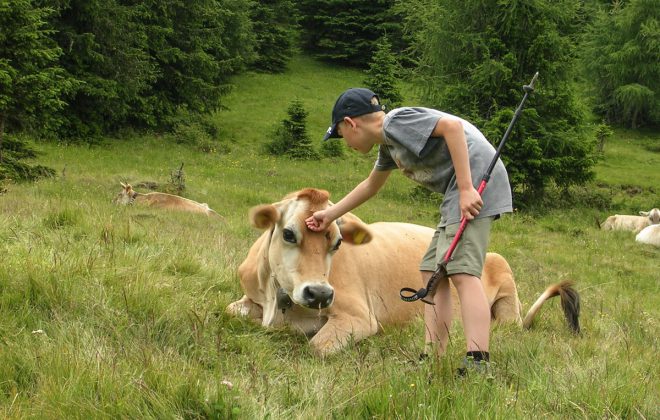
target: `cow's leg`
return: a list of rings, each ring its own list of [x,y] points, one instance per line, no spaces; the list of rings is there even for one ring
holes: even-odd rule
[[[513,296],[509,295],[498,298],[493,304],[491,308],[492,319],[497,323],[501,323],[514,322],[522,326],[522,319],[520,313],[520,303],[516,294]]]
[[[315,352],[322,357],[333,353],[339,350],[351,342],[356,342],[374,334],[378,331],[378,325],[375,317],[366,314],[363,316],[357,316],[346,314],[339,315],[331,315],[327,322],[311,340],[310,344]]]
[[[492,318],[495,322],[499,323],[514,322],[522,326],[521,309],[521,305],[518,297],[516,284],[512,277],[513,276],[506,276],[501,282],[491,306],[491,312]]]
[[[228,313],[235,316],[240,316],[247,317],[258,322],[262,322],[263,314],[262,307],[251,300],[251,299],[244,295],[241,299],[232,303],[227,306],[226,311]]]

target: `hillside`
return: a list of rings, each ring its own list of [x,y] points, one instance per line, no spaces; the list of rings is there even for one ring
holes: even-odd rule
[[[573,279],[582,297],[582,334],[574,337],[564,325],[558,300],[546,304],[531,330],[523,331],[516,325],[494,326],[491,345],[495,363],[492,375],[457,380],[453,374],[464,348],[460,326],[455,322],[448,356],[439,362],[417,363],[422,344],[422,320],[403,328],[390,328],[328,359],[315,358],[305,337],[285,329],[266,330],[245,320],[227,317],[223,308],[243,295],[235,271],[259,233],[247,223],[247,212],[254,205],[277,201],[288,192],[306,187],[326,188],[337,200],[370,172],[374,158],[347,151],[345,158],[303,162],[265,156],[259,152],[293,99],[301,99],[309,111],[309,135],[318,142],[329,123],[331,107],[339,91],[361,84],[363,74],[298,57],[284,75],[247,74],[235,80],[235,88],[216,117],[229,152],[205,154],[152,135],[110,139],[97,146],[41,144],[38,162],[55,168],[59,176],[32,184],[10,184],[0,199],[0,412],[2,418],[438,418],[621,417],[660,417],[656,380],[660,309],[658,264],[660,249],[637,245],[631,232],[600,232],[595,224],[610,212],[598,206],[604,201],[629,212],[660,206],[654,177],[660,164],[659,134],[618,131],[608,142],[593,185],[572,192],[572,197],[535,213],[517,212],[495,222],[490,249],[503,255],[514,269],[524,312],[548,284]],[[163,184],[183,162],[186,176],[186,197],[205,203],[226,217],[226,223],[186,214],[112,205],[111,200],[120,189],[120,182],[154,181]],[[412,184],[396,173],[380,195],[354,212],[366,222],[401,221],[434,226],[438,204],[415,196]]]

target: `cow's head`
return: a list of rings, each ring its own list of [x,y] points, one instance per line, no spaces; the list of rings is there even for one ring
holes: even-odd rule
[[[659,224],[660,222],[660,209],[656,208],[654,208],[647,212],[643,211],[639,211],[639,215],[648,217],[650,224]]]
[[[339,251],[342,241],[355,244],[367,243],[372,239],[367,226],[354,216],[348,215],[334,223],[325,231],[315,232],[308,229],[304,221],[316,211],[324,209],[330,205],[328,191],[312,189],[305,189],[288,195],[280,202],[255,207],[249,212],[252,225],[260,229],[270,229],[270,243],[268,253],[269,265],[277,287],[282,288],[295,304],[310,308],[326,308],[333,304],[334,296],[334,289],[328,281],[333,256]]]
[[[125,184],[121,182],[122,189],[116,196],[113,200],[113,203],[118,204],[125,205],[130,204],[133,202],[135,194],[130,184]]]

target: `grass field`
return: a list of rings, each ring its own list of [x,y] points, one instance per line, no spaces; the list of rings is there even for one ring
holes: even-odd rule
[[[285,329],[266,330],[248,321],[227,317],[223,308],[242,295],[235,271],[259,233],[246,222],[249,207],[278,200],[290,191],[309,186],[327,189],[338,199],[370,172],[374,157],[347,152],[345,158],[306,162],[263,156],[259,149],[285,114],[291,99],[301,99],[310,114],[308,128],[313,139],[320,138],[329,123],[330,108],[338,92],[361,83],[363,74],[298,58],[285,75],[248,74],[236,80],[236,87],[217,118],[230,153],[204,154],[155,136],[112,139],[96,147],[41,144],[39,162],[57,169],[58,177],[31,184],[11,185],[0,197],[0,418],[449,418],[660,418],[657,357],[660,332],[659,249],[636,244],[632,233],[599,231],[596,226],[610,211],[584,205],[508,215],[494,225],[490,249],[507,257],[516,275],[520,297],[525,311],[548,284],[572,278],[582,296],[582,334],[574,337],[564,325],[558,300],[546,304],[531,331],[510,324],[493,329],[491,347],[494,362],[492,375],[456,379],[453,373],[465,350],[459,324],[454,324],[448,356],[438,362],[416,362],[423,343],[421,318],[402,330],[391,328],[324,360],[311,353],[306,338]],[[612,200],[613,209],[631,212],[658,206],[657,169],[660,165],[659,134],[621,131],[608,141],[592,187]],[[110,201],[120,189],[119,182],[164,181],[184,162],[188,198],[207,203],[226,217],[226,223],[193,215],[114,206]],[[412,198],[413,185],[397,173],[379,196],[354,212],[366,221],[402,221],[434,226],[438,204]]]

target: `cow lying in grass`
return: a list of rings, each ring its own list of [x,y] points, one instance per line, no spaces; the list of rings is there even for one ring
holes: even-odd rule
[[[640,216],[628,215],[617,215],[609,216],[600,226],[602,230],[619,230],[630,231],[637,233],[648,226],[660,223],[660,209],[654,208],[649,211],[639,211]]]
[[[636,236],[636,240],[637,242],[656,246],[660,247],[660,224],[655,224],[646,227],[639,232]]]
[[[357,341],[377,333],[381,326],[406,323],[422,312],[422,302],[406,303],[399,298],[399,290],[403,287],[422,288],[418,265],[434,233],[434,229],[406,223],[375,223],[367,225],[349,212],[323,232],[307,230],[304,220],[315,211],[331,205],[327,191],[305,189],[286,196],[282,201],[253,208],[250,212],[251,224],[265,231],[253,245],[238,270],[244,296],[227,307],[227,312],[237,316],[246,316],[268,327],[287,324],[311,337],[310,345],[317,354],[326,355],[339,350],[352,340]],[[527,327],[545,300],[559,294],[572,328],[578,332],[579,297],[567,282],[552,286],[542,294],[523,321],[520,314],[521,306],[512,272],[506,260],[498,254],[488,253],[482,279],[490,305],[493,320],[497,322],[515,322]]]
[[[223,218],[205,203],[201,203],[182,197],[170,194],[158,192],[152,192],[144,194],[134,191],[130,184],[121,183],[122,189],[117,195],[113,201],[114,203],[123,205],[136,204],[143,204],[154,208],[184,211],[189,212],[206,214],[208,216],[214,216]]]

